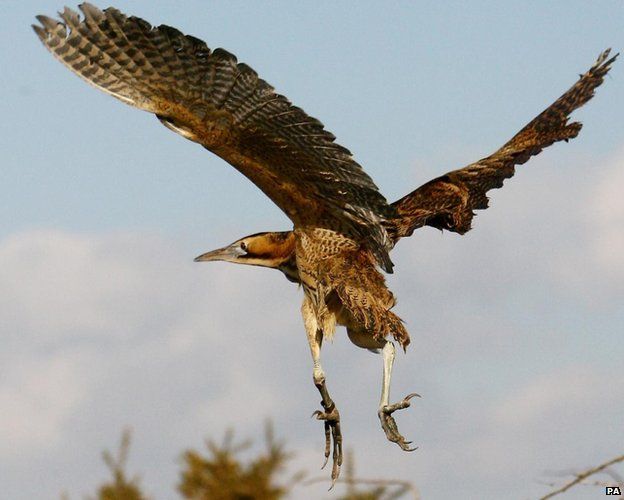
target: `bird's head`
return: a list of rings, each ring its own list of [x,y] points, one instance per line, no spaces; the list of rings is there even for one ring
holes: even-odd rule
[[[289,280],[299,282],[295,259],[295,237],[292,231],[286,232],[264,232],[244,237],[226,246],[203,254],[194,259],[196,262],[213,261],[223,261],[240,264],[252,265],[273,268],[281,270]]]

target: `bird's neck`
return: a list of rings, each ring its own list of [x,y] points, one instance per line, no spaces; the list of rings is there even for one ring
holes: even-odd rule
[[[286,258],[280,265],[276,266],[286,277],[290,281],[296,283],[301,283],[301,281],[298,268],[296,264],[296,258],[295,253],[293,248],[293,251],[287,260]]]

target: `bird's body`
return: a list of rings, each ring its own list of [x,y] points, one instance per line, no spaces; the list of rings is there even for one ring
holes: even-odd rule
[[[394,296],[386,286],[384,277],[377,268],[373,255],[367,249],[348,238],[329,230],[318,229],[311,231],[295,230],[296,246],[296,259],[299,276],[307,298],[312,302],[313,309],[325,337],[333,336],[336,324],[345,326],[350,337],[357,346],[368,348],[383,347],[385,337],[392,337],[405,347],[409,344],[409,336],[401,321],[391,310],[395,303]]]
[[[42,26],[33,26],[44,45],[66,66],[94,86],[135,107],[154,113],[165,126],[222,157],[258,186],[293,222],[293,231],[261,233],[244,237],[225,247],[199,256],[198,261],[220,260],[279,269],[290,281],[300,284],[304,293],[302,313],[313,360],[313,379],[322,397],[323,410],[315,413],[325,423],[326,459],[333,448],[332,480],[336,481],[342,459],[340,417],[327,389],[319,355],[323,339],[333,335],[337,325],[344,325],[353,344],[366,349],[381,349],[384,362],[382,393],[378,414],[386,436],[405,450],[411,450],[397,427],[391,413],[408,406],[413,393],[394,405],[389,403],[390,376],[394,357],[393,340],[405,349],[411,340],[400,318],[392,310],[396,300],[386,285],[382,271],[393,272],[389,253],[399,239],[426,225],[462,234],[470,229],[475,210],[488,208],[487,191],[500,187],[519,165],[555,142],[575,138],[582,126],[577,122],[568,123],[570,113],[591,99],[616,57],[605,51],[579,81],[496,152],[461,169],[450,172],[427,183],[390,205],[371,179],[323,125],[277,93],[248,66],[223,49],[210,50],[204,42],[168,26],[153,27],[138,17],[128,17],[112,8],[101,11],[92,5],[82,4],[83,17],[67,8],[61,13],[62,23],[45,16],[37,16]]]

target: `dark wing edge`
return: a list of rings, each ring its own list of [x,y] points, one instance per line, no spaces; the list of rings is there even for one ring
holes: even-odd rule
[[[386,221],[396,215],[394,208],[387,203],[372,180],[353,159],[349,150],[335,143],[335,138],[320,122],[289,102],[287,98],[279,94],[250,67],[237,61],[235,56],[222,49],[210,50],[203,41],[165,25],[154,27],[140,18],[126,16],[114,8],[102,10],[85,2],[78,7],[84,16],[68,8],[58,14],[63,22],[44,16],[36,16],[41,26],[32,26],[42,42],[58,60],[90,84],[130,105],[155,114],[169,128],[189,139],[199,143],[231,164],[258,186],[298,227],[324,227],[338,231],[366,245],[386,271],[391,272],[392,264],[388,255],[393,243],[386,231]]]
[[[595,63],[569,90],[529,123],[500,149],[491,155],[461,169],[453,171],[430,181],[392,204],[397,210],[397,217],[388,225],[388,230],[394,240],[410,236],[414,230],[426,225],[462,234],[470,230],[475,210],[488,208],[488,198],[486,194],[489,190],[502,187],[504,180],[514,175],[516,165],[523,164],[549,146],[558,141],[567,141],[577,136],[583,124],[577,122],[568,123],[569,115],[590,100],[619,54],[609,58],[610,48],[600,55]]]

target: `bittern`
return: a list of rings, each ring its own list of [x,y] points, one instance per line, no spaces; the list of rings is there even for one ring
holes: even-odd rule
[[[568,122],[570,113],[590,100],[616,58],[604,51],[593,66],[566,92],[492,155],[432,180],[390,205],[371,179],[319,121],[293,105],[258,76],[256,72],[223,49],[210,50],[204,42],[168,26],[153,27],[138,17],[128,17],[112,7],[102,11],[90,4],[82,4],[79,13],[67,8],[60,14],[61,21],[38,15],[39,25],[33,27],[43,44],[66,66],[89,83],[132,106],[155,114],[166,127],[201,145],[227,161],[260,188],[293,221],[293,231],[262,233],[244,237],[225,247],[199,256],[198,261],[223,261],[278,269],[303,289],[302,313],[313,362],[313,380],[323,399],[315,417],[324,422],[326,463],[332,454],[332,481],[338,477],[342,460],[342,440],[339,412],[327,389],[326,378],[320,359],[322,341],[333,336],[337,324],[345,326],[349,338],[356,346],[383,352],[383,381],[378,415],[387,438],[405,450],[413,450],[398,429],[392,412],[409,407],[413,393],[393,405],[389,401],[390,381],[395,353],[394,340],[405,350],[411,340],[400,318],[392,311],[395,301],[381,271],[393,272],[389,253],[398,241],[424,225],[461,234],[470,230],[475,210],[488,208],[487,191],[501,187],[504,180],[513,176],[513,169],[555,142],[575,138],[582,127],[579,122]]]

